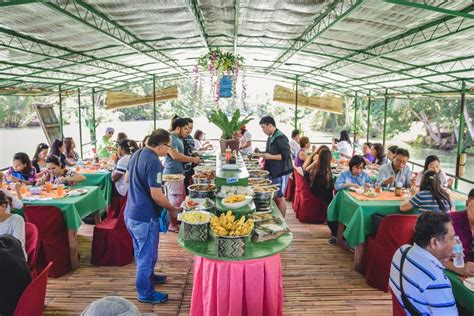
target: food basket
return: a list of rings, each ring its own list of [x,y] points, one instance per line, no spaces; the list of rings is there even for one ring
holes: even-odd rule
[[[255,192],[254,197],[254,201],[256,208],[256,212],[268,211],[271,209],[271,205],[274,195],[275,191],[270,191],[272,192]]]
[[[188,188],[189,194],[191,198],[211,198],[211,199],[215,198],[215,194],[216,186],[212,184],[195,184],[188,186]]]
[[[225,257],[236,258],[245,256],[245,250],[246,242],[250,234],[245,236],[216,236],[217,248],[219,257]]]
[[[209,220],[204,222],[198,223],[191,223],[187,222],[184,220],[179,216],[178,216],[182,223],[184,231],[184,240],[187,241],[206,241],[208,240],[209,232]],[[195,211],[193,212],[198,212],[202,213],[209,214],[208,212]]]
[[[200,173],[201,174],[196,174],[192,176],[193,182],[195,184],[214,184],[215,175]]]

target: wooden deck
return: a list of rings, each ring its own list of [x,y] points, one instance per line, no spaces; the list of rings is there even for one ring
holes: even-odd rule
[[[284,315],[320,315],[335,314],[358,315],[391,315],[391,302],[389,294],[379,291],[368,286],[362,276],[353,270],[352,253],[335,246],[328,245],[329,229],[324,225],[300,224],[291,210],[287,213],[287,221],[294,235],[294,242],[282,255],[284,298]],[[135,263],[122,267],[97,267],[90,264],[90,252],[93,226],[84,224],[79,233],[79,244],[81,256],[79,269],[59,279],[49,279],[46,301],[46,315],[78,315],[91,302],[106,295],[117,295],[122,296],[134,302],[142,313],[155,313],[159,315],[189,315],[192,290],[192,270],[193,256],[181,249],[175,240],[176,234],[170,233],[163,235],[160,241],[158,271],[168,275],[168,282],[156,289],[169,293],[169,302],[160,305],[142,304],[137,301],[134,286]]]

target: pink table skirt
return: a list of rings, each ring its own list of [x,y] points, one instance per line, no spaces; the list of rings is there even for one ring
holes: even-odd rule
[[[218,316],[231,315],[282,315],[283,301],[283,292],[280,253],[266,258],[244,261],[224,261],[209,259],[198,256],[194,257],[194,276],[191,306],[191,315],[214,315]]]

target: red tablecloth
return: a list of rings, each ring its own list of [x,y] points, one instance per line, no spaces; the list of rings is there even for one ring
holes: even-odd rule
[[[261,259],[237,261],[226,261],[216,260],[195,256],[193,289],[191,305],[191,315],[250,315],[254,316],[263,315],[282,315],[283,303],[283,292],[280,253]]]

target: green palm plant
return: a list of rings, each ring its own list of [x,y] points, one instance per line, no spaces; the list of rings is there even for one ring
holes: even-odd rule
[[[221,129],[222,133],[222,139],[233,139],[237,131],[239,131],[241,126],[249,123],[253,119],[250,114],[246,116],[242,119],[240,119],[241,114],[239,108],[234,112],[230,120],[228,118],[226,114],[220,109],[216,110],[215,109],[210,112],[209,121],[214,124]]]

